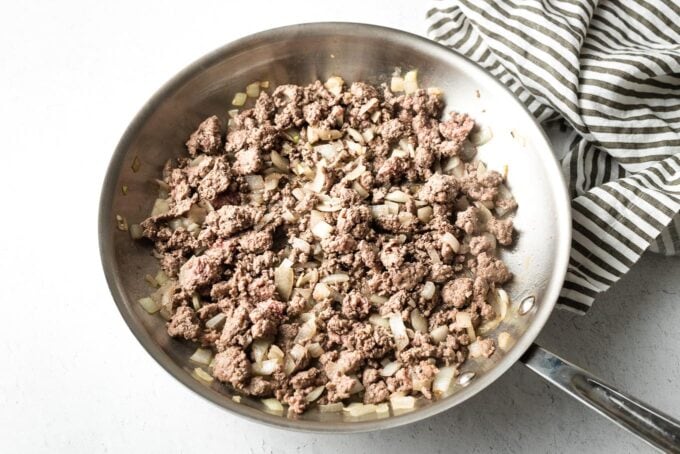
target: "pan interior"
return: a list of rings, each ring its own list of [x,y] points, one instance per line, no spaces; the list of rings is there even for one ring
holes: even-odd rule
[[[425,39],[394,30],[355,24],[308,24],[263,32],[230,44],[196,62],[170,82],[152,98],[128,129],[113,157],[104,186],[100,210],[100,244],[104,268],[114,297],[130,328],[153,357],[181,382],[212,402],[238,414],[269,424],[296,429],[320,431],[354,431],[388,427],[420,419],[460,403],[485,387],[512,365],[537,336],[553,307],[563,279],[568,257],[570,219],[567,198],[562,178],[546,138],[531,116],[514,96],[483,70],[454,53]],[[272,86],[287,83],[303,84],[340,74],[346,81],[386,82],[397,66],[405,71],[417,67],[421,86],[438,86],[445,92],[446,109],[469,113],[475,120],[491,129],[494,139],[479,148],[479,157],[497,171],[508,165],[508,183],[520,206],[515,221],[518,236],[514,247],[502,256],[516,277],[508,288],[515,305],[526,296],[536,296],[537,306],[523,317],[513,311],[491,336],[507,331],[515,343],[507,352],[499,351],[489,360],[468,362],[462,371],[472,370],[477,374],[467,387],[458,386],[452,395],[436,402],[421,402],[415,411],[382,419],[370,416],[358,421],[343,420],[342,414],[321,414],[312,410],[296,420],[265,413],[259,403],[244,398],[240,404],[233,401],[231,389],[214,382],[210,385],[195,379],[191,374],[194,366],[187,360],[196,347],[167,337],[161,317],[147,315],[136,301],[151,292],[143,277],[148,273],[154,275],[159,268],[148,248],[132,242],[127,234],[116,229],[115,215],[120,214],[131,223],[140,222],[149,213],[155,197],[154,178],[158,177],[166,160],[184,153],[184,141],[204,117],[216,114],[224,119],[234,93],[256,80],[268,80]],[[138,172],[132,171],[134,159],[140,161]],[[120,189],[127,185],[126,196]]]

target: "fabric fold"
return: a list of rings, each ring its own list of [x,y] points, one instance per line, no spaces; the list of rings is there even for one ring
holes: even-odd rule
[[[582,313],[588,310],[598,294],[608,289],[635,264],[647,249],[672,256],[680,253],[680,65],[680,5],[662,0],[624,0],[618,1],[566,0],[441,0],[433,2],[427,16],[430,37],[479,63],[513,91],[541,123],[563,119],[575,135],[561,162],[572,198],[573,238],[569,268],[559,302],[560,307]]]

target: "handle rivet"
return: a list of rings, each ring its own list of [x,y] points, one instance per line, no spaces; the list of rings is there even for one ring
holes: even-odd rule
[[[458,384],[464,387],[468,385],[473,379],[476,375],[475,372],[468,372],[461,374],[459,378],[458,379]]]
[[[521,315],[525,315],[532,310],[535,305],[537,299],[533,296],[528,296],[521,301],[519,305],[518,312]]]

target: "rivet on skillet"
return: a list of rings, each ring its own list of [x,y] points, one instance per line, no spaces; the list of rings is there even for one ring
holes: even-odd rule
[[[528,296],[522,300],[519,306],[518,313],[521,315],[526,315],[534,307],[536,302],[536,298],[533,296]]]
[[[458,384],[464,387],[470,384],[473,379],[476,376],[475,372],[468,372],[461,374],[461,375],[458,379]]]

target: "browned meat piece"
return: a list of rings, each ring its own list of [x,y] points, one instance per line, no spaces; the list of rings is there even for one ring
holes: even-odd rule
[[[512,276],[503,262],[485,252],[483,252],[477,256],[477,275],[488,280],[489,281],[498,284],[502,284],[510,280]]]
[[[384,123],[379,127],[378,131],[386,142],[391,143],[397,142],[402,136],[405,130],[404,125],[397,119],[392,119]]]
[[[192,340],[196,339],[200,332],[200,324],[195,314],[193,309],[185,306],[181,306],[176,311],[167,325],[168,334],[173,337],[180,337],[188,340]]]
[[[245,353],[241,348],[235,347],[228,347],[228,348],[214,356],[213,376],[219,380],[228,383],[237,388],[241,388],[247,383],[251,376],[251,365]]]
[[[275,336],[279,326],[285,314],[286,306],[284,303],[271,299],[258,303],[254,310],[249,315],[250,319],[253,324],[251,331],[253,338],[269,338]]]
[[[205,224],[207,228],[213,231],[220,237],[227,238],[237,233],[252,227],[262,215],[260,210],[247,206],[243,206],[225,205],[218,210],[208,214],[205,220]]]
[[[512,244],[513,222],[510,218],[502,220],[491,218],[487,225],[489,232],[496,236],[498,243],[505,246]]]
[[[317,368],[314,367],[307,370],[303,371],[297,373],[291,377],[290,382],[291,386],[295,389],[304,389],[315,385],[318,381],[321,371]]]
[[[325,385],[328,392],[328,398],[329,402],[337,402],[346,399],[350,396],[350,391],[358,384],[358,380],[344,375],[336,375]]]
[[[480,230],[479,210],[475,207],[471,206],[464,211],[458,213],[455,225],[460,228],[464,230],[467,234],[472,234]]]
[[[461,308],[468,304],[473,293],[473,280],[469,278],[459,278],[448,282],[442,289],[441,296],[443,304],[447,307]]]
[[[232,169],[236,175],[248,175],[260,172],[263,168],[263,161],[257,149],[251,148],[238,151],[235,156],[235,161],[232,167]]]
[[[453,176],[440,174],[435,174],[428,179],[419,192],[419,197],[420,199],[429,203],[443,203],[441,204],[453,203],[459,192],[460,185],[457,179]]]
[[[381,183],[388,183],[397,181],[403,177],[409,169],[409,161],[405,158],[397,156],[393,156],[385,160],[375,176],[375,180]]]
[[[461,143],[465,140],[473,128],[474,126],[474,121],[466,115],[464,114],[451,113],[450,118],[439,125],[439,130],[442,136],[451,141]]]
[[[365,238],[368,233],[370,228],[369,223],[371,219],[371,213],[368,207],[361,205],[341,209],[338,215],[337,224],[337,229],[338,233],[345,233],[353,235],[356,238],[361,239]]]
[[[483,252],[493,252],[494,247],[490,239],[484,235],[480,235],[471,238],[469,245],[470,249],[470,253],[473,255],[477,255]]]
[[[368,316],[371,308],[371,305],[367,298],[360,293],[355,291],[354,291],[347,294],[343,300],[342,305],[342,313],[349,319],[359,320]]]
[[[211,116],[202,122],[196,131],[192,133],[186,144],[188,151],[191,156],[196,156],[197,153],[202,152],[208,154],[216,154],[222,145],[221,129],[221,125],[217,116]]]
[[[222,269],[220,263],[212,257],[205,255],[201,256],[195,256],[189,259],[181,268],[179,272],[179,282],[181,287],[187,292],[191,292],[198,288],[209,284],[217,280],[221,273]]]
[[[363,402],[366,404],[375,404],[383,402],[389,399],[390,393],[385,382],[381,380],[381,381],[368,385],[365,389],[364,397]]]

